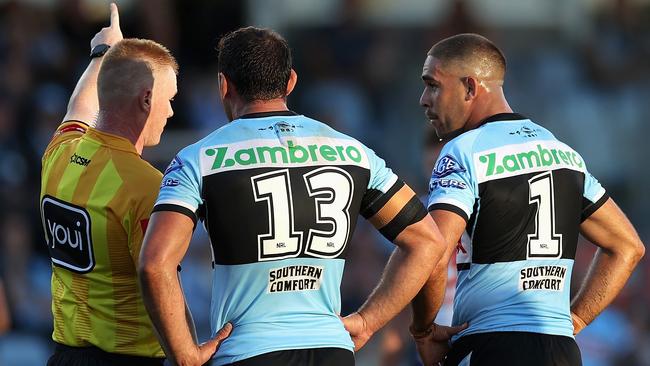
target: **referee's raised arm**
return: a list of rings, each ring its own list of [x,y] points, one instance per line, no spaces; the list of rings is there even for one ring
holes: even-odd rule
[[[71,96],[63,122],[70,121],[78,121],[93,125],[99,110],[99,104],[97,90],[97,81],[104,54],[113,45],[123,39],[119,21],[119,13],[116,3],[110,3],[110,22],[109,26],[101,29],[92,39],[90,43],[90,63],[80,78]]]

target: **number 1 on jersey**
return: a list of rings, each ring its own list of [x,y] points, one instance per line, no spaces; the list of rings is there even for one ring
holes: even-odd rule
[[[529,179],[529,203],[537,206],[535,222],[535,229],[534,233],[528,235],[527,257],[543,259],[560,258],[562,254],[562,235],[556,233],[555,220],[555,207],[553,181],[553,175],[550,171],[535,176]]]

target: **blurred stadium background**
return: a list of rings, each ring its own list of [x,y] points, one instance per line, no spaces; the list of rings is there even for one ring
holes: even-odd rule
[[[436,148],[418,102],[422,87],[420,79],[421,67],[429,47],[440,38],[460,32],[479,32],[495,41],[505,52],[509,63],[505,91],[512,108],[551,129],[560,138],[578,150],[585,158],[590,169],[630,217],[646,243],[649,237],[650,136],[650,0],[277,0],[118,0],[124,37],[149,37],[171,48],[181,65],[174,117],[169,122],[160,147],[145,150],[144,157],[163,170],[179,148],[227,122],[220,105],[217,90],[215,46],[219,36],[242,25],[270,26],[285,35],[292,47],[299,83],[289,102],[293,110],[327,122],[365,142],[387,160],[393,169],[424,196]],[[40,156],[49,138],[63,116],[71,91],[88,62],[90,38],[109,21],[107,0],[0,0],[0,203],[0,267],[11,311],[12,329],[0,337],[0,365],[44,365],[51,351],[50,268],[38,211]],[[585,365],[650,365],[650,265],[644,259],[619,298],[578,337]],[[342,292],[344,315],[358,307],[375,284],[392,246],[361,221],[351,247]],[[205,231],[199,229],[183,264],[183,282],[202,340],[209,335],[210,256]],[[358,365],[418,365],[417,358],[407,333],[409,314],[404,312],[357,355]],[[574,276],[574,286],[585,274],[594,247],[581,241]],[[443,321],[450,319],[448,308],[441,315]]]

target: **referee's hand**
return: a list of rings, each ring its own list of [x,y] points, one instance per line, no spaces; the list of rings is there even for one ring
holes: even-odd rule
[[[95,35],[91,41],[90,45],[92,50],[95,46],[102,44],[106,44],[111,46],[123,39],[123,36],[121,31],[119,21],[120,23],[118,9],[116,3],[110,3],[110,22],[109,26],[103,28]]]
[[[226,323],[216,334],[213,338],[199,345],[199,360],[201,365],[209,361],[212,357],[217,351],[223,340],[227,338],[231,334],[233,327],[231,323]]]

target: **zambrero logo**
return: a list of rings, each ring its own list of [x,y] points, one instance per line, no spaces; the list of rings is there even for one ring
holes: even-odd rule
[[[245,168],[256,165],[261,166],[272,166],[292,164],[300,165],[305,164],[322,164],[337,165],[344,164],[365,165],[367,160],[360,147],[350,144],[346,145],[322,144],[317,143],[305,144],[298,144],[290,139],[286,146],[282,145],[272,146],[268,141],[261,143],[265,140],[253,140],[225,146],[210,147],[203,150],[202,155],[202,160],[210,165],[204,165],[209,171],[237,169]]]
[[[487,152],[483,152],[475,155],[475,161],[479,168],[479,181],[483,181],[502,178],[519,174],[526,172],[532,172],[550,169],[567,168],[575,170],[584,170],[584,163],[580,155],[565,145],[555,142],[531,145],[529,144],[513,145]]]

